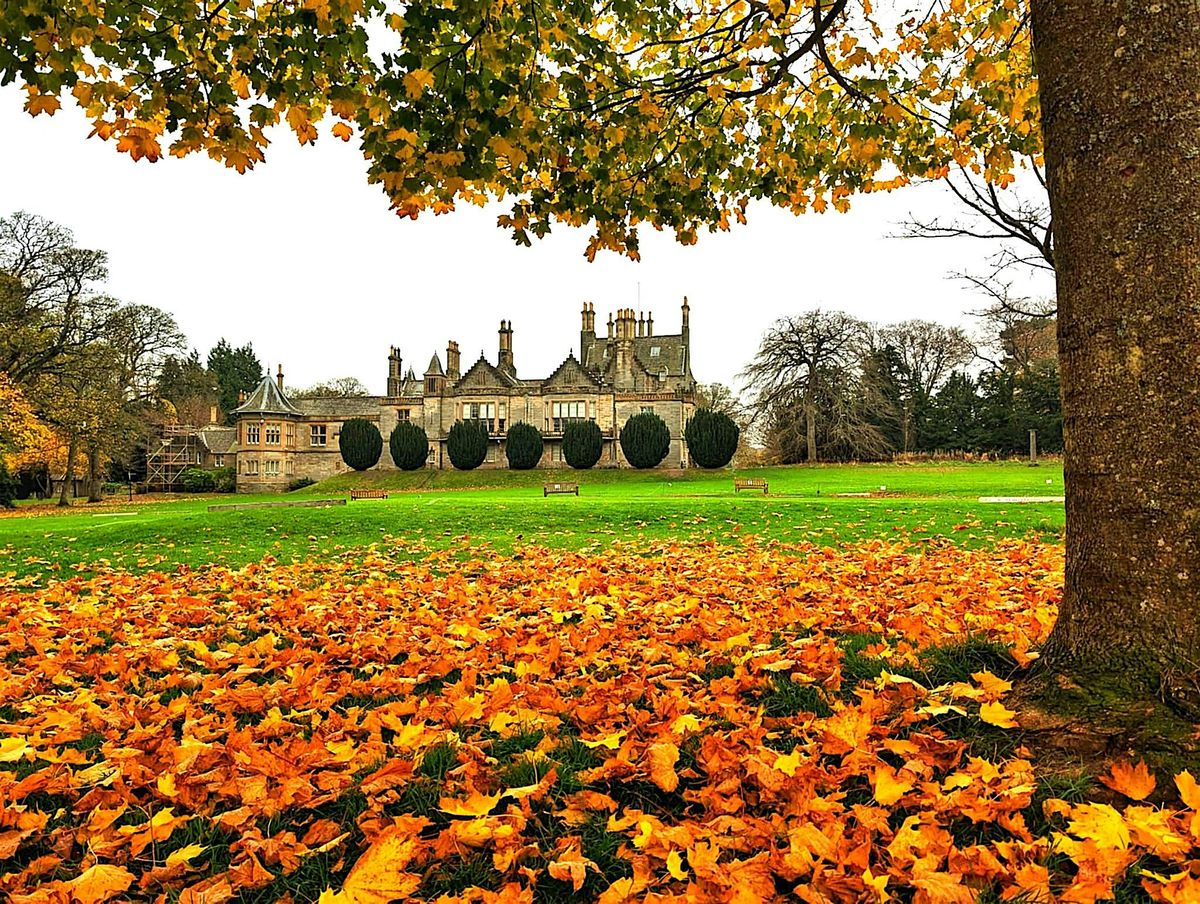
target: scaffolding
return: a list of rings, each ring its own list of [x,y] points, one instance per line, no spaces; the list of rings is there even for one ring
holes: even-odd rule
[[[203,450],[195,427],[188,425],[167,424],[161,427],[156,438],[157,445],[152,444],[147,451],[147,471],[146,486],[149,491],[170,492],[177,490],[180,476],[185,469],[201,465],[203,461]]]

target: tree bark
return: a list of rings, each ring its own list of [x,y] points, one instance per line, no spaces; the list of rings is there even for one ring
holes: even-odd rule
[[[68,493],[73,483],[74,479],[75,456],[77,449],[77,436],[73,431],[70,435],[67,454],[67,459],[63,482],[59,496],[58,505],[64,507],[69,505]]]
[[[102,485],[99,472],[99,448],[93,444],[88,451],[89,480],[88,487],[88,503],[102,501]]]
[[[807,462],[811,464],[818,462],[818,454],[816,434],[816,403],[809,401],[805,407],[806,437],[806,452]]]
[[[1106,673],[1145,687],[1200,668],[1200,0],[1033,0],[1033,26],[1057,264],[1058,340],[1063,395],[1066,495],[1066,571],[1063,605],[1043,656],[1049,667],[1078,674]]]

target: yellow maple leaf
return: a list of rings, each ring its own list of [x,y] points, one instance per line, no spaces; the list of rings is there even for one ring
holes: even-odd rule
[[[407,73],[403,78],[405,89],[411,99],[415,99],[419,98],[425,90],[433,84],[434,79],[433,75],[430,71],[423,69],[419,69]]]
[[[1014,728],[1018,726],[1015,720],[1016,712],[1008,709],[999,701],[984,703],[980,708],[980,718],[987,723],[1002,728]]]
[[[1175,784],[1185,805],[1196,811],[1200,811],[1200,786],[1190,772],[1186,770],[1175,776]]]
[[[1100,782],[1134,801],[1142,801],[1153,792],[1156,786],[1156,780],[1143,760],[1134,765],[1128,762],[1114,763],[1109,772],[1099,778]]]
[[[895,803],[905,794],[912,790],[914,783],[910,777],[902,777],[888,765],[882,763],[875,771],[873,778],[874,795],[877,802],[885,806],[889,806]]]
[[[801,752],[799,747],[793,747],[792,752],[785,755],[781,754],[777,756],[772,766],[776,770],[777,770],[793,778],[802,760]]]
[[[340,892],[335,894],[328,890],[319,899],[325,904],[382,904],[410,896],[420,885],[422,877],[404,871],[419,851],[419,832],[426,823],[425,819],[410,818],[399,820],[381,833],[355,863],[347,877]]]
[[[688,872],[682,863],[682,858],[680,854],[677,850],[671,850],[667,857],[666,863],[669,874],[674,878],[681,881],[687,878]]]
[[[1068,829],[1074,836],[1094,841],[1099,847],[1123,850],[1129,847],[1130,837],[1122,815],[1112,807],[1106,804],[1088,804],[1073,806]]]
[[[16,762],[34,751],[25,738],[17,736],[0,739],[0,762]]]
[[[98,904],[126,891],[134,881],[134,875],[122,867],[109,864],[96,864],[66,885],[71,890],[71,899],[79,904]]]
[[[678,787],[679,779],[675,766],[679,758],[679,750],[676,745],[668,741],[661,741],[650,745],[647,751],[648,771],[652,781],[663,791],[672,792]]]
[[[439,800],[439,807],[442,811],[451,815],[474,818],[485,815],[493,809],[502,797],[502,793],[497,793],[493,795],[485,795],[473,790],[466,800],[458,800],[451,798],[443,798]]]
[[[581,742],[587,747],[594,749],[598,747],[603,747],[614,750],[619,747],[623,738],[628,733],[624,730],[620,730],[593,741],[585,740]]]
[[[349,141],[353,133],[351,126],[347,123],[343,122],[338,122],[332,128],[332,134],[344,141]]]
[[[203,853],[207,848],[201,845],[193,843],[174,851],[167,856],[166,863],[166,867],[173,867],[188,862]]]
[[[41,94],[31,94],[28,98],[25,105],[25,109],[32,116],[36,116],[44,113],[53,116],[56,111],[60,109],[61,104],[57,97],[53,95]]]

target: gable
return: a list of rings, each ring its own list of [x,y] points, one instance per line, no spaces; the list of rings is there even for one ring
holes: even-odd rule
[[[542,383],[543,389],[587,387],[593,388],[599,385],[595,377],[590,373],[571,355],[557,368],[553,374]]]
[[[511,381],[484,359],[480,358],[455,384],[456,389],[502,388],[506,389],[513,385]]]

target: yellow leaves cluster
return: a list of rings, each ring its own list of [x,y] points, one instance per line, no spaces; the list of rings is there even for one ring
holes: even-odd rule
[[[1187,866],[1200,843],[1200,788],[1188,772],[1175,778],[1182,809],[1146,805],[1155,783],[1144,767],[1118,763],[1105,779],[1131,806],[1047,801],[1041,834],[1030,828],[1036,777],[1025,759],[976,757],[947,728],[961,722],[1003,731],[1018,721],[1004,703],[1011,682],[987,670],[936,686],[901,674],[923,648],[978,634],[1024,658],[1052,624],[1061,578],[1061,549],[1028,542],[983,551],[868,544],[844,551],[750,544],[733,549],[668,547],[649,557],[619,546],[601,555],[526,549],[513,558],[472,556],[458,549],[422,557],[368,550],[334,563],[263,564],[165,575],[104,572],[31,591],[0,582],[0,701],[10,715],[0,737],[0,894],[18,903],[168,895],[191,901],[224,901],[253,890],[285,889],[314,857],[331,880],[323,904],[369,904],[438,896],[446,876],[485,864],[492,889],[458,888],[440,900],[529,900],[537,888],[588,900],[689,900],[969,901],[987,889],[1011,898],[1082,900],[1112,886],[1139,857],[1145,890],[1159,901],[1187,901],[1197,882]],[[874,636],[860,653],[886,663],[878,679],[851,679],[841,640],[862,633]],[[1051,850],[1062,852],[1071,866],[1049,868]]]

